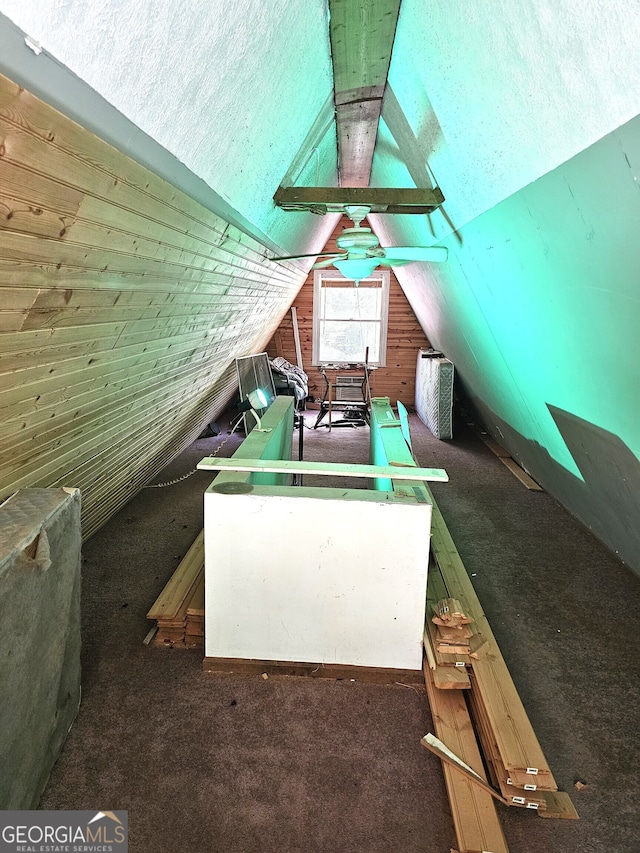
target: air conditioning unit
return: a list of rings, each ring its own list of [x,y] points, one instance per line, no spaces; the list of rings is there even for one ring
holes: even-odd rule
[[[363,402],[365,398],[364,393],[364,376],[357,376],[337,375],[335,386],[335,398],[336,402]]]

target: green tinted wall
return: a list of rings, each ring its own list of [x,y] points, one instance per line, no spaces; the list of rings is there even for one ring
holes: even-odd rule
[[[481,414],[488,428],[537,480],[637,572],[640,568],[640,247],[640,118],[635,119],[460,229],[446,241],[451,253],[449,264],[433,270],[417,312],[431,341],[454,361],[459,379]]]

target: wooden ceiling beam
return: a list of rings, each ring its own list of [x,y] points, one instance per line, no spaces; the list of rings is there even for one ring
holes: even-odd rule
[[[330,33],[334,81],[340,186],[345,187],[368,187],[374,150],[401,0],[329,0],[330,18]]]
[[[444,196],[439,188],[381,188],[359,187],[279,187],[274,196],[275,205],[287,210],[308,210],[319,213],[336,212],[343,212],[345,207],[351,205],[368,207],[372,213],[383,213],[420,214],[431,213],[444,202]]]

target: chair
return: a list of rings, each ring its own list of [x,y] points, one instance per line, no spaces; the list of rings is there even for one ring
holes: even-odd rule
[[[328,366],[320,366],[320,371],[325,385],[323,398],[320,404],[320,409],[314,427],[327,426],[331,430],[333,426],[348,426],[352,427],[369,424],[368,380],[369,370],[365,367],[362,373],[336,374],[333,383],[327,375]],[[333,412],[342,412],[343,416],[341,420],[333,421]],[[328,413],[328,424],[320,423]]]

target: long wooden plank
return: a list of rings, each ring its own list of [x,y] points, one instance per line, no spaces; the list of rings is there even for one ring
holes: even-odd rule
[[[333,463],[287,460],[239,459],[232,458],[206,457],[198,465],[198,469],[215,471],[224,469],[238,472],[261,473],[309,474],[331,476],[344,476],[360,478],[392,477],[398,480],[447,482],[449,478],[443,469],[395,466],[361,465],[349,463]]]
[[[192,594],[200,572],[204,564],[204,530],[202,530],[189,549],[147,614],[148,619],[167,619],[175,616],[184,603],[186,612],[186,603]]]
[[[507,804],[515,806],[537,810],[542,810],[546,808],[546,801],[542,796],[535,784],[526,783],[528,788],[521,787],[515,783],[501,761],[499,750],[494,738],[491,724],[481,700],[474,688],[476,684],[472,674],[472,688],[467,695],[467,699],[473,722],[481,744],[487,767],[493,786],[499,789]]]
[[[573,820],[579,817],[576,809],[568,794],[560,791],[554,792],[543,791],[542,793],[546,802],[546,809],[539,812],[540,816],[545,818],[568,819]]]
[[[472,669],[483,704],[489,715],[492,729],[503,764],[508,771],[516,770],[536,776],[542,771],[547,772],[548,766],[541,748],[536,738],[514,684],[506,669],[503,659],[492,652],[488,652],[481,660],[472,660]]]
[[[460,772],[474,784],[478,785],[480,788],[502,804],[507,805],[507,800],[497,791],[476,773],[457,756],[444,744],[430,733],[422,738],[420,743],[441,759],[441,760]]]
[[[478,650],[478,659],[471,659],[472,672],[478,676],[478,686],[500,750],[502,762],[506,768],[520,771],[535,768],[538,773],[548,774],[546,782],[549,788],[556,788],[551,772],[488,622],[444,520],[427,485],[424,486],[433,499],[432,524],[432,547],[434,555],[451,596],[461,601],[467,613],[474,618],[473,628],[483,646]]]
[[[492,796],[464,777],[456,770],[443,763],[443,770],[460,853],[468,851],[490,851],[494,853],[508,853],[508,846],[498,818]],[[424,676],[436,734],[450,749],[486,782],[482,761],[469,716],[463,692],[454,690],[437,690],[433,683],[429,667],[425,665]]]
[[[204,561],[199,573],[187,606],[187,615],[188,619],[194,619],[199,618],[203,620],[205,612],[205,584]]]
[[[543,491],[542,487],[522,469],[506,450],[485,432],[479,428],[475,428],[475,432],[483,442],[517,478],[528,490]]]
[[[513,458],[501,456],[500,460],[528,490],[543,491],[542,487],[519,466]]]

